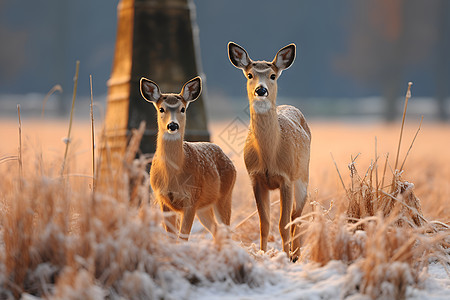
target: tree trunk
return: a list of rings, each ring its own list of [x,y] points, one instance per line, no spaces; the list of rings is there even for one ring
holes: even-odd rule
[[[444,121],[448,120],[448,113],[446,110],[446,100],[449,95],[450,65],[450,20],[448,14],[450,11],[450,2],[447,0],[440,0],[439,6],[438,35],[438,51],[436,65],[437,69],[436,70],[436,95],[438,106],[438,110],[437,115],[440,121]]]
[[[146,77],[158,83],[163,92],[171,92],[178,93],[185,82],[198,75],[202,75],[199,61],[196,55],[199,51],[198,32],[195,22],[195,16],[193,2],[189,0],[121,0],[118,6],[118,26],[114,60],[111,77],[108,83],[107,110],[105,120],[106,137],[108,142],[108,147],[112,153],[123,154],[132,128],[138,128],[142,120],[146,120],[146,130],[139,149],[144,153],[154,153],[156,145],[157,125],[156,112],[153,106],[144,101],[140,93],[139,81],[141,77]],[[192,141],[209,141],[204,103],[205,95],[203,92],[199,99],[189,107],[185,139]]]

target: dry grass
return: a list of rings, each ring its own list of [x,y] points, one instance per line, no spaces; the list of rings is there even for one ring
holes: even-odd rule
[[[347,207],[345,212],[338,208],[332,217],[329,210],[325,212],[315,204],[309,220],[305,221],[308,215],[297,221],[306,223],[305,245],[302,260],[310,260],[324,266],[332,260],[340,260],[350,265],[354,276],[348,282],[346,296],[356,293],[368,294],[372,299],[404,299],[406,295],[406,288],[411,285],[419,286],[421,273],[428,265],[430,259],[440,261],[446,268],[450,260],[450,226],[441,222],[429,221],[423,216],[419,199],[415,196],[412,184],[401,180],[400,173],[394,173],[392,185],[382,188],[380,183],[372,182],[374,169],[373,164],[364,177],[360,177],[355,167],[354,159],[349,165],[351,183],[345,194],[346,201],[342,201],[341,206]],[[385,181],[383,176],[381,182]]]
[[[439,261],[447,268],[450,261],[450,219],[448,198],[450,194],[450,157],[446,152],[450,144],[450,140],[443,138],[450,133],[449,125],[433,124],[424,124],[402,172],[394,172],[388,153],[395,153],[398,142],[398,126],[361,124],[357,126],[321,123],[311,125],[313,136],[310,188],[310,204],[299,221],[304,229],[302,256],[301,261],[311,261],[323,266],[333,260],[347,262],[350,273],[345,297],[357,293],[367,294],[372,298],[401,299],[405,297],[407,286],[420,286],[424,269],[428,266],[429,260]],[[258,227],[257,214],[243,224],[239,223],[237,239],[253,243],[258,240]],[[399,167],[403,162],[417,129],[410,125],[405,127],[403,149],[400,153]],[[279,211],[276,205],[272,217],[271,241],[280,239],[276,227]],[[245,192],[238,186],[239,199]],[[278,195],[273,195],[273,205],[278,199]],[[348,154],[349,149],[357,152],[352,156]],[[234,211],[246,211],[242,206]],[[331,151],[337,162],[330,157]],[[340,169],[338,174],[335,165]],[[380,144],[380,136],[384,143]]]
[[[313,204],[313,211],[309,220],[305,221],[307,215],[293,222],[306,223],[305,245],[302,260],[309,259],[323,266],[332,260],[344,261],[351,265],[354,280],[349,280],[345,297],[356,293],[368,294],[372,299],[404,299],[406,295],[406,288],[411,285],[419,285],[421,272],[427,268],[430,259],[441,261],[446,269],[450,261],[450,225],[447,215],[440,215],[437,221],[430,221],[423,215],[421,202],[415,193],[413,184],[405,180],[403,167],[412,145],[407,151],[403,160],[399,160],[399,151],[396,157],[395,164],[398,168],[390,166],[388,153],[382,166],[378,155],[377,140],[375,140],[374,156],[369,165],[361,175],[356,166],[358,155],[352,157],[348,167],[350,184],[346,185],[339,170],[337,170],[344,194],[345,200],[341,199],[339,207],[331,214],[331,207],[327,210],[320,209],[318,203]],[[423,196],[429,199],[427,203],[441,211],[447,207],[443,198],[434,198],[429,194]],[[448,186],[444,179],[442,186]],[[444,160],[449,158],[436,156]],[[403,122],[400,137],[403,133]],[[417,136],[412,139],[413,143]]]
[[[259,224],[250,184],[241,156],[235,154],[218,136],[227,124],[214,124],[212,128],[213,138],[233,160],[239,172],[233,198],[232,234],[224,231],[223,236],[215,241],[203,238],[204,233],[191,236],[195,243],[176,243],[162,230],[160,210],[150,201],[145,158],[138,160],[126,159],[122,169],[109,176],[109,189],[92,192],[92,176],[82,174],[91,174],[90,125],[88,121],[75,120],[64,178],[58,174],[64,158],[65,145],[61,142],[67,121],[35,121],[22,119],[23,144],[22,149],[23,176],[19,175],[17,159],[0,161],[1,174],[8,174],[0,183],[1,222],[0,263],[0,298],[16,298],[23,292],[41,297],[73,299],[95,299],[104,297],[147,298],[163,298],[178,290],[181,296],[189,285],[206,285],[213,281],[229,281],[257,286],[264,283],[265,278],[255,259],[245,249],[259,240]],[[301,220],[305,230],[301,261],[311,261],[323,266],[332,260],[341,260],[349,264],[349,277],[345,295],[364,293],[372,297],[403,298],[408,285],[420,285],[423,269],[430,259],[448,262],[450,207],[448,200],[450,193],[450,158],[446,152],[450,147],[450,125],[424,124],[402,173],[394,176],[388,161],[383,180],[386,153],[395,153],[398,139],[398,126],[311,122],[313,136],[310,183],[310,201]],[[17,155],[17,120],[2,120],[0,140],[10,142],[0,144],[0,157]],[[275,226],[278,222],[278,194],[272,193],[273,210],[272,214],[271,245],[280,248],[280,238]],[[411,141],[418,126],[405,126],[405,146]],[[329,153],[332,153],[344,181],[345,192]],[[136,149],[130,147],[128,157],[133,157]],[[374,136],[378,139],[376,159]],[[239,247],[233,240],[243,243],[244,248]],[[414,182],[414,190],[405,181]],[[350,156],[360,154],[353,162]],[[399,157],[404,157],[406,150]]]
[[[164,298],[176,291],[183,293],[179,286],[229,280],[237,283],[258,284],[260,276],[255,275],[254,265],[249,254],[243,249],[231,243],[226,232],[214,241],[206,240],[197,242],[195,254],[191,244],[178,244],[165,233],[161,226],[161,213],[152,203],[148,188],[149,176],[145,169],[146,161],[144,157],[133,161],[145,126],[141,126],[135,133],[124,159],[123,167],[111,175],[112,184],[108,187],[102,186],[94,193],[89,188],[90,178],[72,180],[71,176],[61,177],[53,172],[38,175],[29,172],[23,177],[18,177],[13,164],[8,166],[11,176],[0,183],[1,217],[0,298],[5,299],[17,298],[25,292],[40,297],[55,297],[59,299],[83,299],[116,298],[143,299]],[[63,156],[60,163],[65,161]]]

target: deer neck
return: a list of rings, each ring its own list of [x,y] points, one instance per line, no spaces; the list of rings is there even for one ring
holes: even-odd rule
[[[251,118],[250,125],[251,130],[254,135],[256,145],[261,158],[268,163],[274,158],[277,151],[281,133],[277,115],[275,101],[273,101],[269,109],[262,111],[257,108],[255,110],[255,105],[252,103],[250,106],[250,114]]]
[[[168,134],[167,132],[163,134],[158,134],[156,151],[155,155],[163,166],[163,168],[168,174],[176,174],[182,171],[184,162],[183,138],[181,133],[178,134],[181,135],[177,138]]]

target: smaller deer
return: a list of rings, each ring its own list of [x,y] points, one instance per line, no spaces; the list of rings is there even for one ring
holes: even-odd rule
[[[278,51],[272,62],[251,60],[245,49],[231,41],[228,45],[229,59],[234,66],[242,70],[247,80],[247,90],[250,107],[250,126],[244,149],[244,159],[252,184],[260,220],[260,247],[262,251],[267,251],[267,242],[270,226],[270,209],[269,190],[280,189],[280,196],[281,212],[279,226],[283,249],[294,261],[298,258],[300,247],[299,229],[298,224],[287,228],[290,221],[300,216],[306,200],[309,177],[309,167],[311,132],[302,113],[297,108],[287,105],[276,106],[277,90],[277,81],[283,70],[289,68],[294,61],[296,48],[293,43]]]
[[[232,162],[216,144],[201,142],[194,143],[183,141],[186,121],[186,112],[188,105],[200,96],[202,83],[200,77],[195,77],[186,83],[179,94],[162,94],[157,84],[149,79],[141,78],[140,83],[140,88],[143,98],[149,102],[153,103],[157,110],[158,132],[156,150],[152,163],[150,174],[151,186],[163,212],[175,211],[181,213],[182,218],[181,222],[180,237],[187,240],[189,236],[194,219],[196,214],[205,228],[215,237],[218,221],[226,225],[230,225],[232,193],[236,176],[236,171]],[[165,214],[165,226],[167,231],[173,233],[177,230],[177,219],[176,215]]]

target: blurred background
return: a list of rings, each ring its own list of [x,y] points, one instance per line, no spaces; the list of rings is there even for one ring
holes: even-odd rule
[[[292,42],[298,46],[297,59],[291,68],[283,73],[279,81],[279,104],[293,104],[301,109],[308,118],[371,120],[392,120],[400,117],[408,81],[413,81],[413,99],[408,109],[410,114],[425,115],[425,120],[447,120],[450,113],[450,0],[310,0],[250,1],[232,0],[224,1],[194,0],[196,19],[199,28],[201,64],[206,85],[206,107],[210,118],[231,118],[246,110],[247,104],[244,75],[228,61],[226,47],[228,42],[233,41],[245,47],[252,59],[272,60],[278,49]],[[49,0],[0,0],[0,117],[16,116],[16,105],[20,102],[23,112],[40,114],[43,99],[53,86],[61,84],[63,91],[52,96],[47,105],[46,115],[65,116],[70,110],[76,59],[81,61],[77,102],[89,101],[89,74],[94,78],[94,100],[106,106],[107,82],[111,75],[116,35],[118,0],[100,1],[83,0],[73,1]],[[77,105],[86,109],[77,109],[77,113],[89,115],[89,105]]]

